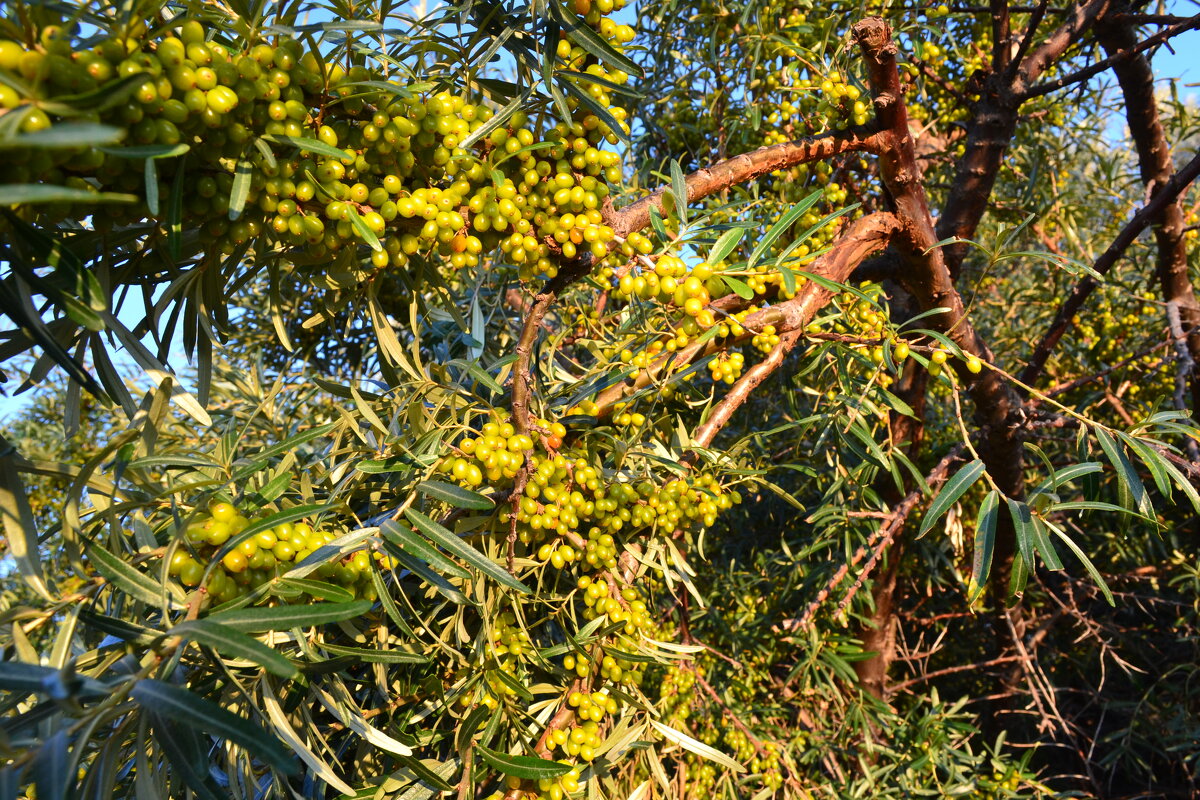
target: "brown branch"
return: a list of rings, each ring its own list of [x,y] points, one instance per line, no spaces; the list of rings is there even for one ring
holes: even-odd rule
[[[513,424],[518,433],[527,435],[531,429],[531,414],[529,409],[531,376],[529,368],[533,346],[547,311],[563,289],[590,271],[592,259],[589,253],[565,264],[557,276],[549,281],[527,307],[525,321],[515,349],[516,359],[514,366],[512,384],[512,410]]]
[[[992,23],[993,52],[992,57],[992,71],[998,73],[1005,72],[1008,66],[1011,53],[1009,46],[1009,41],[1011,33],[1009,11],[1007,0],[990,0]]]
[[[955,288],[949,264],[935,233],[913,152],[902,95],[898,93],[899,81],[890,27],[880,18],[868,18],[854,26],[853,33],[863,50],[869,86],[881,115],[889,147],[880,155],[881,175],[905,227],[896,241],[904,245],[899,254],[905,267],[897,278],[924,311],[942,307],[944,311],[929,318],[928,324],[946,335],[966,353],[991,364],[992,352],[970,323],[962,298]],[[1022,419],[1022,399],[995,369],[972,375],[964,361],[953,362],[960,381],[969,390],[976,407],[976,421],[985,433],[979,451],[994,482],[1006,496],[1017,500],[1024,496],[1024,456],[1019,427],[1009,421]],[[966,184],[958,180],[951,194],[975,183],[984,196],[971,199],[975,209],[958,222],[974,226],[981,217],[1007,138],[980,156],[985,163],[994,158],[990,173],[968,171]],[[1015,548],[1015,534],[1011,517],[1003,512],[998,521],[992,580],[1006,584]],[[996,100],[997,124],[1010,136],[1015,124],[1015,110]],[[947,208],[954,208],[952,199],[947,201]]]
[[[1025,28],[1024,34],[1018,48],[1005,72],[1005,79],[1010,83],[1015,78],[1016,72],[1031,46],[1048,7],[1048,0],[1042,0],[1031,14]]]
[[[728,422],[734,413],[749,397],[751,393],[771,374],[782,365],[785,358],[803,336],[803,329],[793,329],[783,334],[768,356],[750,368],[742,375],[713,409],[704,422],[693,435],[693,445],[699,447],[708,447],[716,435]]]
[[[747,738],[760,756],[764,755],[766,751],[761,740],[751,731],[705,679],[701,674],[695,671],[694,676],[696,682],[711,698],[717,702],[725,714],[730,718],[733,723]]]
[[[1032,51],[1019,67],[1017,81],[1013,88],[1017,96],[1025,99],[1027,87],[1036,80],[1088,31],[1093,28],[1097,21],[1111,9],[1111,0],[1084,0],[1073,5],[1067,15],[1067,19],[1046,38],[1041,45]]]
[[[972,238],[986,210],[1006,150],[1016,131],[1022,91],[1034,81],[1092,26],[1101,13],[1108,8],[1109,0],[1089,0],[1074,5],[1065,12],[1066,19],[1035,49],[1024,58],[1016,59],[1001,73],[993,72],[981,81],[978,100],[974,103],[964,154],[958,161],[954,179],[937,224],[937,240]],[[957,278],[967,251],[966,244],[954,244],[945,248],[945,258],[951,277]],[[1025,41],[1032,39],[1036,18],[1031,18]],[[1037,15],[1038,7],[1027,9]]]
[[[825,160],[846,152],[875,152],[878,146],[875,133],[868,127],[856,127],[814,137],[804,138],[758,149],[752,152],[735,156],[699,170],[686,177],[687,202],[691,203],[732,186],[750,181],[772,172],[801,164]],[[669,187],[663,187],[619,210],[607,212],[605,221],[620,237],[644,228],[650,223],[650,210],[652,206],[661,211],[664,196]]]
[[[1160,119],[1154,92],[1154,74],[1147,56],[1134,52],[1136,39],[1127,25],[1115,24],[1099,26],[1099,41],[1110,56],[1129,55],[1112,66],[1123,93],[1128,124],[1138,154],[1140,176],[1151,198],[1170,180],[1174,167],[1170,145]],[[1193,290],[1189,271],[1187,245],[1184,237],[1185,217],[1180,197],[1176,197],[1154,214],[1150,221],[1157,247],[1156,271],[1162,300],[1173,307],[1186,334],[1184,342],[1192,362],[1200,358],[1200,305]],[[1200,377],[1192,374],[1189,383],[1192,414],[1200,407]]]
[[[743,336],[693,343],[676,352],[662,355],[641,371],[633,382],[623,382],[604,390],[596,399],[601,417],[611,413],[616,403],[702,358],[750,338],[765,325],[774,325],[779,334],[803,329],[834,294],[813,281],[808,281],[795,297],[751,314],[739,324],[747,331]],[[849,225],[826,253],[815,260],[809,268],[810,273],[841,283],[845,281],[857,266],[869,255],[886,247],[900,226],[896,216],[885,213],[878,213],[860,218]]]
[[[1154,345],[1144,349],[1114,364],[1108,366],[1092,374],[1087,375],[1061,383],[1045,391],[1046,397],[1054,397],[1089,383],[1097,381],[1116,371],[1132,364],[1164,347],[1167,342],[1159,342]],[[1032,406],[1036,404],[1032,402],[1027,405]]]
[[[1109,272],[1126,250],[1146,228],[1163,207],[1172,202],[1200,175],[1200,153],[1197,153],[1187,164],[1170,178],[1144,207],[1129,220],[1106,250],[1093,264],[1093,269],[1103,276]],[[1019,380],[1026,385],[1032,385],[1042,373],[1051,352],[1072,324],[1071,320],[1099,284],[1095,279],[1088,277],[1078,282],[1060,306],[1051,325],[1036,346],[1025,367],[1019,375]]]
[[[982,669],[1021,660],[1021,656],[1003,656],[982,662],[967,664],[962,664],[922,674],[916,677],[893,685],[892,691],[901,691],[917,684],[955,673],[966,671]]]
[[[1200,27],[1200,13],[1163,29],[1139,43],[1132,43],[1103,59],[1076,72],[1053,79],[1027,89],[1020,94],[1022,101],[1046,95],[1068,86],[1085,81],[1107,70],[1128,62],[1145,51],[1154,47],[1184,32]],[[1112,28],[1121,30],[1132,38],[1132,33],[1126,21],[1113,24]]]

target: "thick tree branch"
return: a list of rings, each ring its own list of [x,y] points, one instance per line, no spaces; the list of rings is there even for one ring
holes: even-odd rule
[[[1174,170],[1171,149],[1161,122],[1154,93],[1154,74],[1148,59],[1141,53],[1135,53],[1136,38],[1127,25],[1103,24],[1098,29],[1100,42],[1110,57],[1127,55],[1114,63],[1113,67],[1123,94],[1128,125],[1138,153],[1140,175],[1151,199],[1168,183]],[[1200,358],[1200,307],[1191,283],[1184,232],[1186,225],[1181,199],[1177,197],[1154,214],[1150,221],[1157,246],[1156,272],[1162,299],[1173,309],[1186,334],[1185,344],[1192,362]],[[1200,377],[1189,373],[1192,416],[1200,407]]]
[[[879,144],[875,133],[866,126],[801,139],[761,148],[752,152],[735,156],[694,172],[685,179],[689,203],[693,202],[738,184],[744,183],[778,170],[801,164],[825,160],[846,152],[876,152]],[[649,226],[651,205],[662,210],[663,199],[668,187],[664,187],[619,210],[607,211],[605,221],[620,237]]]
[[[889,25],[879,18],[868,18],[854,26],[853,33],[862,48],[868,68],[868,82],[877,105],[895,105],[883,119],[891,148],[880,155],[881,174],[905,228],[897,238],[904,267],[897,279],[924,310],[943,308],[947,310],[929,318],[929,325],[944,333],[965,352],[989,363],[993,360],[990,349],[973,328],[937,240],[915,164],[902,98],[896,94],[898,75]],[[977,376],[967,370],[964,362],[954,362],[961,383],[968,388],[976,407],[976,422],[986,434],[979,451],[995,484],[1009,497],[1017,500],[1024,496],[1023,450],[1019,427],[1010,422],[1021,418],[1022,406],[1021,398],[995,370],[987,369]],[[1002,513],[996,531],[993,582],[1006,583],[1016,545],[1011,516]],[[977,176],[985,181],[989,194],[995,174]],[[999,144],[995,154],[997,170],[1004,145]]]
[[[1140,42],[1135,41],[1128,22],[1121,21],[1105,27],[1110,31],[1120,31],[1122,40],[1128,39],[1128,44],[1123,44],[1107,57],[1073,73],[1061,76],[1029,88],[1021,93],[1021,99],[1026,100],[1052,93],[1067,86],[1083,82],[1111,68],[1115,68],[1132,60],[1144,52],[1184,32],[1200,27],[1200,13],[1164,29]]]
[[[1048,5],[1048,0],[1042,0],[1030,15],[1025,28],[1024,34],[1016,52],[1005,71],[1005,82],[1011,83],[1034,40],[1038,29],[1045,15]]]
[[[1093,28],[1098,20],[1110,10],[1112,3],[1108,0],[1085,0],[1072,6],[1065,21],[1046,38],[1041,45],[1034,49],[1022,63],[1017,72],[1017,84],[1013,87],[1018,97],[1051,66],[1056,63],[1069,48],[1080,40],[1087,31]]]
[[[1016,131],[1022,90],[1034,81],[1089,29],[1108,8],[1110,0],[1089,0],[1074,4],[1065,14],[1066,19],[1036,48],[1023,58],[1015,58],[1003,72],[992,72],[983,82],[974,106],[963,157],[958,162],[955,177],[937,223],[937,239],[971,239],[986,210],[1006,150]],[[945,248],[945,259],[951,276],[957,278],[968,246],[956,244]],[[1041,5],[1031,9],[1034,13],[1022,44],[1022,53],[1029,47],[1040,18]]]
[[[1143,208],[1139,210],[1121,230],[1107,249],[1093,264],[1093,269],[1102,275],[1107,274],[1127,249],[1147,227],[1163,207],[1173,202],[1200,174],[1200,153],[1196,154],[1185,166],[1172,176]],[[1088,277],[1076,284],[1067,298],[1060,306],[1049,328],[1035,347],[1025,367],[1019,375],[1019,380],[1026,385],[1032,385],[1042,373],[1049,356],[1071,324],[1072,319],[1099,284],[1095,279]]]
[[[990,0],[992,23],[992,44],[993,48],[992,59],[992,71],[996,73],[1005,72],[1008,66],[1011,52],[1009,48],[1010,26],[1009,6],[1006,0]]]

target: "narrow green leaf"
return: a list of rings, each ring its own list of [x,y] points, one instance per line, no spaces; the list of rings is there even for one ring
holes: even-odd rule
[[[55,125],[33,133],[26,133],[6,139],[0,139],[0,150],[21,147],[48,149],[72,148],[107,145],[120,141],[127,135],[123,128],[97,123],[80,123],[72,122]]]
[[[427,541],[405,526],[391,520],[387,520],[380,524],[380,534],[401,549],[413,556],[421,559],[442,572],[464,580],[469,580],[471,576],[467,570],[443,554]]]
[[[317,140],[303,137],[297,137],[275,134],[268,134],[258,137],[268,143],[284,146],[290,146],[311,153],[341,160],[349,158],[345,151]]]
[[[299,672],[294,664],[277,651],[256,639],[250,637],[239,631],[209,618],[185,621],[172,629],[169,633],[210,647],[224,655],[245,659],[255,663],[272,673],[285,678],[295,677]]]
[[[48,113],[66,116],[104,111],[123,102],[148,80],[145,73],[136,73],[115,79],[95,89],[74,95],[58,96],[49,101],[43,101],[39,104]]]
[[[44,184],[0,184],[0,205],[8,206],[69,202],[90,203],[136,203],[140,198],[132,194],[105,192],[98,192],[90,190]]]
[[[399,456],[383,459],[369,459],[360,461],[355,464],[355,470],[367,474],[379,474],[404,471],[410,471],[415,468],[411,459],[405,456]]]
[[[1195,510],[1200,514],[1200,494],[1188,479],[1179,469],[1169,462],[1165,462],[1164,467],[1175,484],[1188,498]]]
[[[1103,468],[1101,462],[1091,461],[1086,461],[1080,463],[1070,464],[1059,469],[1054,473],[1051,491],[1080,477],[1102,471]]]
[[[477,510],[490,510],[496,507],[493,500],[479,493],[451,484],[438,481],[424,481],[417,486],[417,490],[428,496],[448,503],[458,508]]]
[[[985,587],[991,568],[995,544],[995,535],[999,512],[999,493],[993,490],[986,495],[980,506],[977,516],[973,553],[972,573],[968,588],[968,605],[973,604]]]
[[[161,631],[125,620],[93,613],[84,610],[79,613],[79,619],[87,626],[124,641],[148,647],[154,645],[161,637]]]
[[[464,560],[471,566],[500,583],[523,594],[532,594],[529,589],[505,570],[441,525],[423,514],[410,508],[405,511],[405,515],[423,534],[452,554]]]
[[[672,159],[670,164],[671,190],[675,197],[677,212],[682,223],[686,225],[687,217],[688,194],[686,180],[678,160]]]
[[[429,657],[422,654],[396,650],[383,650],[337,645],[324,642],[318,646],[330,653],[346,656],[352,656],[361,661],[372,663],[429,663]]]
[[[918,538],[924,536],[934,525],[951,507],[983,474],[986,468],[981,460],[976,459],[963,467],[950,479],[945,484],[931,505],[924,518],[918,534]]]
[[[3,527],[8,548],[24,580],[38,595],[47,600],[53,599],[44,579],[38,548],[38,537],[34,516],[26,495],[26,491],[15,463],[16,453],[5,439],[0,438],[0,444],[6,452],[0,456],[0,512],[3,516]]]
[[[1079,546],[1064,533],[1055,527],[1053,531],[1074,554],[1080,561],[1086,570],[1103,593],[1109,605],[1115,608],[1115,601],[1108,586],[1092,562]]]
[[[492,750],[479,743],[474,747],[486,763],[504,774],[531,781],[555,778],[571,771],[570,765],[531,756],[516,756]]]
[[[176,145],[139,145],[123,147],[99,147],[98,149],[107,154],[122,158],[135,160],[149,158],[155,159],[172,157],[182,155],[190,151],[190,145],[181,143]]]
[[[165,592],[163,586],[132,566],[123,559],[119,558],[97,543],[94,542],[87,546],[87,554],[96,570],[118,588],[131,597],[152,606],[161,606],[164,596],[170,599],[175,599],[170,592]]]
[[[751,268],[756,263],[775,241],[779,239],[794,222],[798,219],[823,196],[823,190],[818,189],[803,199],[782,216],[760,239],[747,262],[747,268]]]
[[[0,661],[0,689],[23,694],[59,694],[65,689],[67,693],[75,696],[86,697],[104,696],[112,693],[112,687],[93,679],[76,674],[67,679],[60,669],[12,660]]]
[[[358,214],[356,210],[351,207],[347,206],[347,212],[351,225],[360,238],[366,243],[375,251],[382,251],[383,247],[377,236],[366,223],[362,216]]]
[[[1007,498],[1018,550],[1023,559],[1027,569],[1032,569],[1034,565],[1034,545],[1035,535],[1031,509],[1026,503],[1020,501]]]
[[[148,718],[153,727],[155,743],[160,746],[173,770],[177,773],[175,777],[181,781],[202,800],[220,800],[220,796],[214,791],[212,779],[208,772],[208,761],[195,730],[180,724],[167,716],[149,710]],[[149,780],[150,776],[143,774],[139,768],[136,781]]]
[[[1046,513],[1077,511],[1100,511],[1134,515],[1139,516],[1136,512],[1119,505],[1100,501],[1092,501],[1082,500],[1080,501],[1070,501],[1054,504],[1046,508]]]
[[[670,238],[666,230],[661,211],[656,204],[652,204],[649,210],[651,226],[656,236],[661,241],[669,241]]]
[[[506,123],[509,118],[529,100],[531,94],[531,90],[526,90],[496,112],[489,121],[470,133],[467,137],[460,142],[459,147],[467,149]]]
[[[1050,570],[1063,570],[1063,565],[1047,534],[1047,527],[1044,521],[1038,517],[1034,517],[1032,530],[1034,550],[1040,555],[1043,562]]]
[[[378,598],[387,616],[405,636],[411,639],[415,639],[416,635],[401,611],[395,600],[391,595],[391,591],[381,566],[374,562],[371,577]]]
[[[1026,560],[1018,552],[1013,558],[1008,590],[1008,602],[1010,606],[1022,597],[1024,589],[1028,582],[1030,572]]]
[[[385,548],[400,565],[422,581],[431,586],[451,602],[457,605],[472,605],[471,601],[442,575],[434,571],[422,560],[412,556],[389,542],[385,542]]]
[[[277,585],[300,591],[322,600],[337,603],[344,603],[353,601],[354,597],[351,593],[342,587],[328,582],[301,578],[278,578]]]
[[[255,137],[252,141],[252,143],[262,156],[267,167],[272,170],[276,168],[277,162],[274,152],[267,143],[260,138]]]
[[[651,719],[650,724],[657,732],[670,741],[697,755],[721,765],[737,773],[746,772],[746,767],[726,754],[656,720]]]
[[[353,788],[338,776],[328,764],[309,748],[292,727],[273,690],[269,678],[261,682],[261,695],[264,707],[277,735],[285,741],[296,755],[308,766],[312,773],[341,793],[352,796],[356,794]]]
[[[592,28],[576,15],[567,10],[558,0],[551,0],[550,6],[570,39],[586,51],[601,61],[636,78],[644,78],[644,73],[640,66],[624,55],[616,50]]]
[[[74,776],[69,773],[70,755],[69,751],[70,737],[68,730],[64,728],[45,739],[37,749],[33,765],[33,775],[37,799],[42,800],[66,800]]]
[[[470,362],[460,359],[456,359],[447,363],[461,366],[479,383],[496,395],[500,395],[504,394],[504,388],[497,382],[495,378],[475,362]]]
[[[753,299],[755,293],[745,282],[731,276],[726,275],[722,275],[721,278],[730,288],[734,293],[743,299]]]
[[[1170,501],[1172,497],[1171,480],[1165,468],[1166,459],[1157,452],[1144,441],[1128,434],[1118,432],[1118,436],[1125,445],[1136,454],[1139,459],[1147,468],[1151,474],[1159,491],[1166,500]]]
[[[185,689],[153,679],[142,679],[134,686],[131,695],[137,702],[148,710],[176,721],[191,723],[200,729],[238,744],[284,774],[295,774],[298,770],[294,758],[276,739],[257,725],[218,706]]]
[[[245,608],[211,615],[208,619],[240,632],[251,633],[298,628],[307,628],[358,617],[368,612],[373,604],[369,601],[362,600],[349,603],[313,603],[305,605],[250,608]]]
[[[715,266],[724,260],[738,246],[745,235],[746,228],[738,226],[725,231],[714,244],[706,261],[710,265]]]
[[[233,220],[239,219],[245,207],[250,192],[253,169],[251,162],[243,156],[239,158],[235,167],[234,176],[231,189],[228,207],[228,219]]]
[[[1093,433],[1118,477],[1118,497],[1122,505],[1145,516],[1153,516],[1153,511],[1147,493],[1135,469],[1123,450],[1105,429],[1099,426],[1093,426]]]
[[[182,239],[183,197],[187,187],[187,159],[186,155],[178,163],[175,178],[172,184],[166,220],[168,251],[170,257],[173,262],[178,262],[182,254]]]
[[[606,108],[598,102],[592,96],[569,81],[564,81],[562,85],[570,95],[574,97],[590,111],[605,126],[615,135],[625,142],[629,142],[629,134],[608,108]]]
[[[233,480],[237,482],[260,470],[276,456],[295,450],[302,444],[324,435],[333,430],[337,423],[325,423],[300,432],[277,444],[268,447],[251,457],[251,461],[247,464],[239,466],[238,470],[234,473]]]
[[[159,201],[158,173],[155,159],[148,158],[144,160],[143,171],[147,207],[151,215],[158,216],[160,208]]]

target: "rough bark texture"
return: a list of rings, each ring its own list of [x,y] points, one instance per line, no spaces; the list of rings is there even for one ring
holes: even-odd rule
[[[903,224],[898,251],[904,266],[898,279],[924,310],[940,307],[948,310],[929,319],[929,325],[950,337],[963,351],[991,363],[992,352],[973,328],[941,248],[935,247],[937,240],[914,157],[905,113],[899,93],[899,80],[890,28],[882,19],[869,18],[854,26],[854,35],[864,51],[870,85],[887,139],[884,151],[880,154],[881,174]],[[1009,498],[1024,498],[1023,452],[1018,422],[1023,418],[1021,397],[995,372],[988,370],[975,376],[960,362],[955,364],[960,382],[967,387],[976,407],[976,421],[984,435],[979,451],[994,481]],[[1001,513],[997,531],[992,579],[1003,597],[1015,548],[1015,538],[1011,517]],[[882,657],[885,662],[891,622],[877,625]],[[995,147],[986,155],[998,166],[1004,147]],[[966,220],[975,225],[986,204],[986,196],[979,201],[976,216]],[[985,181],[990,192],[995,175],[972,175]]]
[[[1074,5],[1065,12],[1064,19],[1037,48],[1032,49],[1027,56],[983,77],[978,99],[974,105],[964,156],[959,160],[953,182],[938,221],[936,241],[952,237],[971,238],[985,212],[1007,148],[1016,132],[1019,108],[1029,86],[1094,24],[1109,7],[1109,0],[1092,0]],[[950,245],[944,248],[947,266],[952,277],[957,280],[968,245]],[[1029,47],[1034,31],[1027,28],[1021,51]],[[1031,28],[1036,28],[1041,15],[1030,21]]]
[[[1154,76],[1150,63],[1142,53],[1133,51],[1138,42],[1131,29],[1124,25],[1100,25],[1098,31],[1101,44],[1113,62],[1113,68],[1122,90],[1129,129],[1137,150],[1141,177],[1151,198],[1166,189],[1174,173],[1171,151],[1161,124],[1154,92]],[[1156,273],[1163,301],[1177,307],[1188,350],[1193,362],[1200,358],[1200,309],[1188,274],[1187,249],[1184,238],[1185,216],[1180,199],[1176,198],[1160,207],[1150,219],[1157,247]],[[1200,407],[1200,379],[1194,373],[1189,381],[1193,416]]]
[[[904,542],[902,538],[896,540],[887,553],[888,563],[882,574],[876,579],[873,589],[874,608],[868,620],[860,626],[858,634],[864,651],[871,654],[869,658],[854,662],[854,668],[861,688],[864,692],[883,700],[888,692],[888,674],[896,652],[895,638],[898,621],[896,615],[898,569],[903,556]]]

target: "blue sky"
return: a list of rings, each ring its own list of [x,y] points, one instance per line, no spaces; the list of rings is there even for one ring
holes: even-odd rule
[[[1190,31],[1173,40],[1170,47],[1161,47],[1155,56],[1154,63],[1157,74],[1163,81],[1176,78],[1179,94],[1200,103],[1200,31]],[[32,392],[18,397],[0,396],[0,422],[19,412],[25,407]],[[1200,8],[1200,0],[1168,0],[1161,9],[1166,13],[1185,15],[1196,13]],[[1118,140],[1124,135],[1118,121],[1114,119],[1114,128],[1108,133]],[[128,313],[121,315],[130,326],[137,321],[137,314]],[[12,381],[0,387],[11,391],[17,387],[17,381]],[[134,368],[129,370],[129,374],[137,374],[138,370]],[[119,358],[118,363],[126,360]]]

